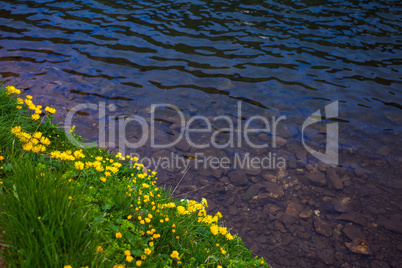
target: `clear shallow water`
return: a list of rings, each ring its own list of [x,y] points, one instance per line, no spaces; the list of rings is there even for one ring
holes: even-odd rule
[[[286,169],[239,170],[235,171],[191,168],[175,193],[195,198],[205,197],[211,200],[212,211],[221,210],[234,232],[238,232],[250,248],[267,259],[274,267],[346,265],[382,267],[397,266],[402,249],[401,152],[402,108],[401,85],[401,8],[398,1],[325,1],[304,3],[299,1],[65,1],[0,1],[0,76],[32,95],[39,103],[56,107],[60,113],[56,120],[63,121],[67,112],[79,103],[114,104],[117,108],[100,118],[96,111],[88,109],[75,116],[74,121],[80,134],[92,140],[98,139],[98,129],[109,117],[116,118],[139,115],[151,124],[151,104],[166,103],[179,107],[187,120],[196,115],[215,117],[224,114],[237,121],[240,101],[243,122],[258,114],[267,118],[287,116],[278,126],[278,136],[285,140],[278,148],[254,149],[247,146],[219,149],[199,149],[183,144],[163,150],[151,148],[149,141],[142,147],[131,151],[146,157],[159,157],[174,154],[189,159],[202,152],[209,157],[227,157],[232,160],[238,155],[267,156],[270,152],[284,157],[288,163]],[[305,150],[301,142],[301,126],[309,115],[335,100],[339,100],[339,166],[334,169],[320,162]],[[176,138],[181,130],[178,115],[167,109],[160,109],[156,115],[157,142],[168,142]],[[326,131],[324,124],[315,124],[304,133],[309,145],[323,151]],[[182,175],[180,169],[160,170],[161,184],[174,187]],[[357,239],[368,241],[372,255],[356,254],[345,244]],[[137,125],[127,127],[127,137],[133,143],[142,137]],[[272,137],[259,133],[250,136],[255,143],[270,142]],[[197,141],[208,141],[212,137],[207,134],[192,137]],[[339,177],[343,187],[334,188],[334,177]],[[228,127],[220,122],[213,122],[214,129]],[[218,138],[223,144],[229,137],[223,132]],[[239,183],[237,174],[248,179]],[[262,126],[255,122],[252,126],[257,128]]]

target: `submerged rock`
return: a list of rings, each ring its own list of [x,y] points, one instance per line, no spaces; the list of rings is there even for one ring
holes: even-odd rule
[[[337,217],[336,220],[339,220],[351,222],[364,226],[368,225],[367,224],[367,220],[364,218],[358,213],[352,213],[354,212],[350,213],[343,214]]]
[[[313,184],[315,185],[322,186],[326,185],[327,182],[324,174],[316,169],[315,169],[306,175],[308,180]]]
[[[250,186],[246,192],[245,192],[243,196],[243,200],[247,201],[251,199],[258,194],[258,193],[262,186],[259,184],[255,184],[251,186]]]
[[[345,235],[351,240],[364,240],[365,238],[363,234],[361,232],[359,228],[353,225],[348,225],[350,226],[347,226],[342,230]]]
[[[350,203],[350,198],[348,197],[344,197],[342,198],[337,198],[332,200],[332,204],[334,208],[335,211],[343,213],[348,211]]]
[[[299,217],[303,219],[307,219],[307,218],[311,217],[311,216],[313,212],[310,208],[306,207],[303,211],[300,212]]]
[[[295,202],[290,202],[287,207],[285,214],[287,214],[291,216],[296,217],[300,214],[304,207],[302,204]]]
[[[346,242],[345,241],[345,246],[351,251],[355,253],[367,255],[371,255],[372,253],[372,252],[367,242],[363,240],[355,240],[350,243]]]
[[[238,186],[243,186],[247,184],[248,182],[247,176],[246,175],[243,171],[239,170],[234,171],[233,169],[228,175],[230,180],[233,185]]]
[[[343,189],[343,184],[340,178],[337,174],[334,168],[329,168],[331,169],[328,169],[326,173],[327,173],[327,179],[329,187],[336,190],[340,190]]]
[[[333,236],[332,235],[332,228],[325,222],[319,218],[317,217],[314,222],[315,230],[319,233],[327,237]]]
[[[402,215],[400,214],[392,214],[389,219],[382,217],[379,218],[378,223],[384,226],[385,228],[386,229],[395,233],[402,234]]]
[[[264,182],[263,184],[264,188],[268,193],[269,196],[276,199],[284,196],[284,193],[282,189],[278,184],[269,182]]]

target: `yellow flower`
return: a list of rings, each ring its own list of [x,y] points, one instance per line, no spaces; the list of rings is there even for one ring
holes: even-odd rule
[[[103,252],[103,248],[101,246],[97,246],[96,248],[96,252]]]
[[[64,268],[72,268],[72,266],[70,265],[65,265]]]
[[[210,230],[212,234],[217,235],[219,231],[219,227],[217,225],[213,224],[210,226]]]
[[[28,151],[32,150],[32,146],[33,147],[31,143],[26,143],[28,144],[23,145],[23,150]]]
[[[130,263],[135,259],[131,256],[126,256],[126,261]]]
[[[180,254],[176,251],[173,251],[171,255],[170,255],[172,259],[177,258],[175,259],[180,260],[179,255]]]
[[[71,201],[72,197],[73,196],[68,196],[68,200],[69,198]]]
[[[34,114],[31,116],[32,120],[38,120],[40,118],[39,114],[35,114],[37,113]]]
[[[151,240],[151,242],[149,242],[149,246],[152,247],[153,247],[154,244]]]
[[[136,260],[136,266],[138,266],[138,267],[142,265],[142,262],[138,260],[137,262]]]
[[[132,215],[129,215],[127,218],[129,221],[132,217]]]
[[[0,156],[0,161],[4,160],[4,157],[2,156]]]
[[[16,134],[21,132],[21,127],[20,126],[16,126],[11,129],[11,133]]]
[[[221,251],[224,256],[226,253],[226,251],[222,248],[220,248]]]
[[[126,250],[125,252],[124,250],[125,255],[127,256],[131,256],[131,254],[130,250]]]
[[[74,126],[70,129],[70,133],[74,132],[75,130],[75,125],[72,125]]]
[[[147,247],[144,251],[145,254],[150,255],[151,254],[151,250],[148,248]]]
[[[217,268],[222,268],[222,266],[220,265],[218,265]]]
[[[101,177],[100,179],[102,182],[106,182],[106,178],[105,177]]]
[[[77,170],[83,170],[85,166],[86,165],[82,162],[80,161],[76,161],[74,165]]]
[[[225,237],[226,237],[227,240],[233,240],[234,239],[232,235],[229,233],[227,233]]]
[[[8,94],[13,94],[11,93],[20,94],[21,92],[21,91],[13,86],[7,86],[6,89],[8,92]]]
[[[31,95],[27,95],[26,98],[30,100],[33,98]]]
[[[54,114],[56,111],[56,109],[52,108],[51,108],[47,106],[45,109],[46,112],[47,110],[50,114]]]
[[[36,153],[45,151],[46,149],[46,147],[42,145],[36,145],[38,146],[34,146],[32,149],[32,151]]]
[[[177,209],[178,213],[182,215],[183,214],[185,213],[186,209],[182,206],[178,206]]]
[[[50,141],[47,137],[41,137],[40,142],[44,145],[50,145],[51,142]]]
[[[35,132],[32,136],[37,139],[40,139],[42,137],[42,133],[40,132]]]
[[[73,152],[73,154],[77,159],[81,158],[85,158],[85,154],[82,153],[82,150],[77,150]]]
[[[219,227],[219,231],[222,235],[226,235],[228,232],[226,227]]]
[[[118,238],[122,238],[122,235],[119,231],[117,234],[116,232],[116,236],[115,234],[116,238],[120,239]]]

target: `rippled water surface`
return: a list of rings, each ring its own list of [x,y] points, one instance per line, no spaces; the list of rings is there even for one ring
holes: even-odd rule
[[[153,149],[149,140],[139,148],[129,150],[143,158],[182,157],[192,160],[192,167],[174,193],[180,197],[208,198],[212,212],[221,211],[233,233],[238,233],[255,253],[266,258],[273,267],[322,267],[326,266],[359,267],[401,267],[402,241],[402,207],[401,150],[402,112],[401,79],[402,9],[399,1],[104,1],[10,1],[0,0],[0,74],[2,79],[23,89],[39,103],[58,108],[58,121],[64,121],[68,112],[80,103],[115,105],[103,115],[92,109],[83,109],[73,117],[79,133],[90,140],[98,140],[98,127],[115,130],[109,122],[118,122],[136,115],[143,117],[148,124],[155,123],[156,142],[166,144],[176,139],[184,130],[177,112],[164,106],[152,111],[151,104],[169,104],[180,108],[186,122],[196,115],[207,116],[213,131],[230,127],[223,121],[213,119],[224,114],[232,119],[236,127],[256,115],[268,118],[286,116],[277,126],[277,148],[254,149],[243,141],[241,146],[199,149],[182,142],[165,149]],[[339,101],[339,114],[329,122],[339,124],[339,165],[335,167],[322,163],[306,151],[302,143],[303,135],[309,147],[325,152],[326,121],[307,127],[302,135],[302,125],[309,115],[335,101]],[[249,169],[231,166],[227,169],[195,168],[195,158],[227,157],[234,163],[236,157],[244,157],[248,154],[252,157],[284,157],[287,168]],[[175,187],[182,175],[183,168],[159,168],[161,185]],[[256,144],[272,143],[273,137],[266,130],[250,134],[250,140]],[[142,135],[137,123],[127,125],[125,136],[130,142],[138,142]],[[192,139],[198,143],[211,141],[211,133],[195,133]],[[230,133],[223,131],[215,139],[222,145],[230,139]],[[251,121],[252,128],[263,128],[262,120]],[[205,128],[205,122],[197,121],[193,125]]]

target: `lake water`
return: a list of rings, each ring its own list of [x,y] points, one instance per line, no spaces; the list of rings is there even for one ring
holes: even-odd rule
[[[175,190],[175,197],[208,198],[211,212],[221,211],[232,233],[238,233],[255,254],[265,257],[273,267],[401,267],[402,241],[402,187],[401,168],[402,108],[401,79],[402,9],[399,1],[142,1],[73,0],[67,1],[0,1],[0,74],[2,79],[33,95],[35,102],[58,108],[56,120],[62,122],[77,108],[73,121],[79,134],[96,142],[104,132],[109,146],[120,146],[125,139],[131,147],[145,137],[143,145],[136,148],[123,148],[126,154],[137,154],[142,161],[158,164],[160,184]],[[329,165],[314,156],[314,152],[326,153],[326,141],[335,141],[339,144],[337,165]],[[156,148],[155,144],[168,144],[175,141],[180,142],[165,148]],[[303,124],[317,111],[314,124]],[[244,135],[245,126],[260,130]],[[154,129],[154,140],[142,132]],[[186,125],[204,132],[189,132]],[[131,120],[120,132],[117,127]],[[192,167],[185,174],[185,163]],[[139,121],[148,126],[141,130]],[[84,108],[83,103],[96,106]],[[246,166],[252,161],[255,165],[251,168]]]

